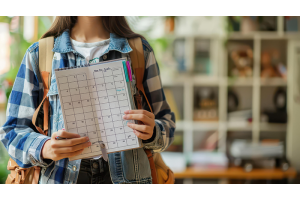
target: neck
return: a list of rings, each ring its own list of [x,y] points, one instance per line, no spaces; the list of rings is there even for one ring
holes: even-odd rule
[[[109,39],[110,35],[108,31],[106,31],[104,27],[102,22],[102,18],[99,16],[95,17],[85,16],[77,16],[77,21],[73,28],[72,28],[70,36],[73,39],[80,42],[89,43],[96,42],[104,40]]]

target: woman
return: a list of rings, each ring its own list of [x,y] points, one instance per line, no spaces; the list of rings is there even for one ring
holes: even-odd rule
[[[137,37],[142,37],[146,68],[143,83],[147,97],[154,113],[149,112],[149,107],[144,106],[142,110],[135,110],[125,111],[124,119],[141,120],[145,125],[128,124],[137,136],[142,139],[145,148],[160,152],[166,149],[172,142],[175,128],[175,117],[165,99],[160,79],[158,66],[152,49],[144,38],[131,30],[124,17],[89,17],[79,16],[77,17],[57,17],[53,25],[43,37],[55,36],[51,84],[48,94],[50,103],[50,130],[47,137],[38,133],[31,121],[33,114],[43,97],[43,84],[39,73],[38,58],[39,43],[35,43],[28,48],[21,65],[8,102],[7,113],[7,121],[0,131],[6,135],[2,140],[11,158],[15,160],[19,166],[24,167],[38,166],[42,167],[39,183],[152,183],[151,175],[148,158],[142,148],[109,154],[108,163],[102,157],[72,161],[67,158],[80,154],[86,147],[91,145],[88,137],[81,137],[76,133],[65,132],[54,69],[82,65],[88,63],[94,63],[128,56],[132,49],[129,45],[127,39]],[[69,140],[55,140],[56,136],[67,138]]]

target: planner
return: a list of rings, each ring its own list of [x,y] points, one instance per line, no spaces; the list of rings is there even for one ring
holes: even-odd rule
[[[114,152],[127,150],[141,147],[141,140],[137,138],[132,129],[127,126],[127,122],[136,123],[132,120],[123,120],[124,111],[134,109],[133,99],[128,77],[131,77],[126,67],[124,58],[115,60],[77,67],[68,67],[55,70],[55,73],[62,111],[66,131],[79,134],[81,136],[88,136],[92,145],[84,150],[80,155],[68,159],[73,160],[89,158]]]

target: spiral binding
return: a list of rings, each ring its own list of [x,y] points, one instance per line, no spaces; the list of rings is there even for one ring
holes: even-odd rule
[[[55,69],[55,71],[60,71],[72,69],[86,67],[92,66],[88,63],[86,64],[85,64],[77,66],[67,67]]]

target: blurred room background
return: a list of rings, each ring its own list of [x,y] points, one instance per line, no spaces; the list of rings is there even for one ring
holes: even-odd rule
[[[176,129],[174,142],[162,155],[165,161],[175,173],[176,183],[298,183],[297,173],[300,169],[300,160],[297,155],[300,150],[300,136],[298,132],[300,125],[297,119],[300,112],[300,74],[298,70],[300,58],[300,17],[272,16],[187,17],[162,16],[164,17],[127,17],[128,22],[134,31],[144,35],[154,50],[159,67],[166,98],[176,116]],[[0,21],[0,126],[5,123],[6,103],[21,62],[26,50],[32,43],[36,42],[51,25],[55,17],[44,16],[35,17],[1,16]],[[4,147],[0,142],[0,183],[4,183],[8,172],[6,168],[8,156]]]

